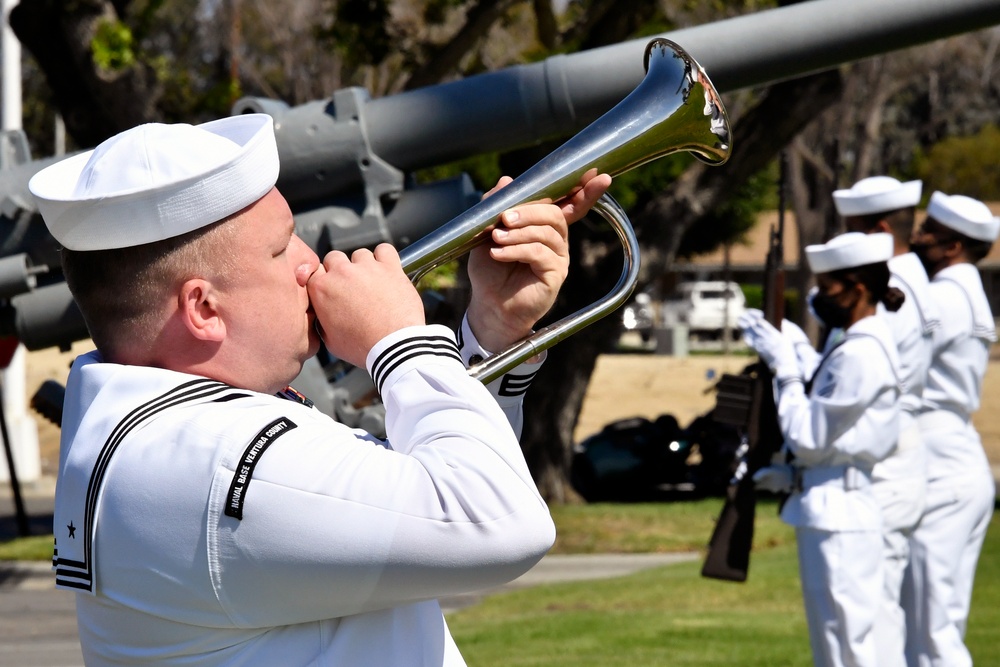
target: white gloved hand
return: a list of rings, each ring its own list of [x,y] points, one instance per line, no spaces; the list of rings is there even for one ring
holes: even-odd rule
[[[791,342],[796,355],[799,372],[805,377],[810,377],[813,373],[820,360],[820,356],[805,332],[796,324],[786,319],[782,321],[781,333]]]
[[[792,466],[780,464],[761,468],[753,475],[753,479],[756,489],[767,491],[774,493],[790,493],[793,485],[794,474]]]
[[[805,344],[811,346],[812,344],[805,332],[796,324],[784,318],[781,325],[781,333],[790,340],[793,345]]]
[[[778,378],[800,375],[798,367],[798,359],[791,341],[766,320],[759,309],[748,309],[739,319],[737,324],[742,329],[744,342],[758,353],[761,358]]]
[[[818,316],[813,306],[813,301],[819,290],[818,286],[813,285],[807,293],[806,298],[807,309],[810,315],[823,327],[827,326],[825,322]]]

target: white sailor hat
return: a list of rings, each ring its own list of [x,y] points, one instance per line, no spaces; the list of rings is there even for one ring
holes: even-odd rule
[[[892,211],[915,206],[919,203],[922,190],[922,181],[916,180],[903,183],[894,178],[886,176],[875,176],[860,180],[848,189],[837,190],[832,193],[837,212],[842,216],[861,216]]]
[[[198,125],[149,123],[132,128],[106,140],[95,149],[67,158],[36,173],[28,184],[50,233],[62,246],[72,250],[100,250],[136,246],[177,236],[217,222],[249,206],[267,194],[277,181],[279,163],[271,116],[264,114],[242,114]]]
[[[824,244],[810,245],[805,248],[806,258],[812,272],[817,274],[866,265],[889,260],[893,255],[894,245],[892,235],[887,233],[866,234],[858,232],[848,232],[835,237]]]
[[[936,191],[932,195],[927,208],[927,215],[943,225],[969,238],[991,242],[996,240],[1000,231],[1000,219],[994,217],[988,207],[980,201],[963,195],[949,195]]]

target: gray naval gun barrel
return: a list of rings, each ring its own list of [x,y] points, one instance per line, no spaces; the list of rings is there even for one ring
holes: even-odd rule
[[[643,79],[643,52],[651,37],[571,54],[375,99],[353,88],[340,91],[331,98],[290,108],[273,100],[246,97],[235,104],[234,113],[260,111],[273,114],[282,166],[278,186],[296,211],[345,192],[360,191],[373,174],[383,183],[392,169],[407,172],[475,155],[518,148],[573,135],[623,99]],[[685,48],[704,68],[720,92],[743,89],[820,71],[879,54],[1000,24],[1000,0],[813,0],[661,34]]]

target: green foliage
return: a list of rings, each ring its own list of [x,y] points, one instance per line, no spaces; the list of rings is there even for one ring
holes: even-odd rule
[[[423,15],[424,19],[430,24],[435,25],[442,25],[448,17],[450,11],[458,8],[465,4],[465,0],[428,0],[425,5]]]
[[[457,286],[457,278],[459,263],[458,259],[436,267],[425,275],[421,277],[417,285],[417,289],[422,292],[426,290],[443,291]]]
[[[233,102],[242,96],[243,92],[239,81],[235,79],[227,79],[219,81],[203,92],[199,98],[199,105],[205,109],[216,110],[219,116],[228,115]]]
[[[731,197],[711,211],[702,223],[687,230],[682,238],[677,255],[682,258],[709,252],[728,242],[736,242],[756,224],[758,212],[776,207],[777,162],[755,175],[735,191]],[[628,211],[633,211],[643,205],[661,192],[675,180],[691,165],[695,158],[688,153],[676,153],[617,176],[611,187],[611,195]]]
[[[98,29],[92,44],[95,64],[108,70],[144,65],[155,75],[155,83],[150,82],[151,94],[158,96],[156,103],[158,120],[166,122],[199,122],[228,115],[232,103],[242,92],[238,82],[231,82],[228,55],[228,20],[222,5],[207,6],[197,0],[136,0],[129,3],[121,21],[105,22]],[[254,25],[250,13],[245,12],[244,31]]]
[[[763,309],[763,286],[758,284],[744,284],[740,286],[745,296],[747,308]],[[786,289],[784,292],[785,306],[786,314],[798,313],[801,306],[798,290],[794,289]]]
[[[763,286],[758,284],[741,284],[740,286],[745,298],[745,304],[747,308],[762,309],[763,305]]]
[[[610,193],[627,212],[642,205],[660,193],[666,187],[680,176],[695,159],[688,153],[675,153],[616,176],[610,188]]]
[[[367,65],[376,65],[384,60],[392,52],[394,43],[388,29],[390,15],[388,0],[340,0],[332,4],[332,23],[325,27],[317,28],[316,35],[319,40],[338,52],[346,64],[352,67]]]
[[[773,172],[769,169],[759,172],[738,188],[735,193],[719,206],[713,209],[700,224],[690,227],[683,236],[677,253],[679,257],[687,257],[712,251],[726,242],[733,242],[739,239],[756,225],[758,213],[774,205],[776,194],[776,167]]]
[[[1000,161],[996,160],[1000,152],[1000,130],[993,123],[985,125],[975,136],[949,137],[932,146],[926,154],[919,150],[914,161],[917,174],[924,182],[925,200],[935,189],[951,194],[962,194],[979,199],[988,200],[1000,200]]]
[[[103,20],[99,22],[90,46],[95,64],[100,68],[107,71],[119,71],[132,66],[137,60],[132,31],[128,26],[119,21]]]
[[[131,23],[134,36],[137,40],[141,40],[155,33],[162,19],[160,12],[165,4],[165,0],[147,0],[144,2],[140,1],[138,2],[133,2],[129,9],[133,16]]]
[[[454,177],[464,173],[468,174],[476,188],[484,192],[492,188],[502,175],[498,154],[492,153],[472,157],[454,162],[435,166],[416,171],[414,177],[417,183],[426,184]]]
[[[18,560],[23,561],[51,561],[53,554],[53,535],[33,536],[22,538],[16,538],[8,541],[0,542],[0,561]]]

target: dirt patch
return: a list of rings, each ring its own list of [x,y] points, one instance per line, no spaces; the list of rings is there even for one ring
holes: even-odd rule
[[[655,418],[663,414],[672,414],[683,427],[714,405],[714,393],[710,390],[723,373],[739,373],[752,359],[747,356],[692,356],[680,358],[648,354],[615,354],[600,356],[586,394],[574,435],[577,442],[614,421],[631,417]]]
[[[684,427],[696,416],[710,409],[714,403],[714,394],[705,392],[722,372],[739,372],[751,359],[745,356],[703,356],[680,358],[643,354],[603,355],[599,360],[589,386],[574,436],[577,441],[600,430],[604,425],[620,419],[637,416],[653,418],[666,413],[673,414]],[[1000,470],[1000,345],[996,345],[984,380],[981,409],[972,417],[981,436],[986,453],[995,470]]]
[[[734,355],[691,356],[680,358],[649,354],[613,354],[600,357],[587,392],[574,436],[577,442],[616,420],[638,416],[652,418],[672,413],[682,426],[712,407],[715,395],[708,391],[722,373],[737,373],[750,361],[751,357]],[[981,409],[973,418],[982,437],[988,457],[994,466],[1000,466],[1000,346],[997,346],[984,382]],[[29,398],[46,379],[65,381],[72,358],[94,348],[90,341],[77,343],[68,353],[53,349],[28,353],[26,365],[26,387]],[[58,464],[59,428],[40,417],[36,417],[39,432],[40,450],[43,475],[54,475]]]

